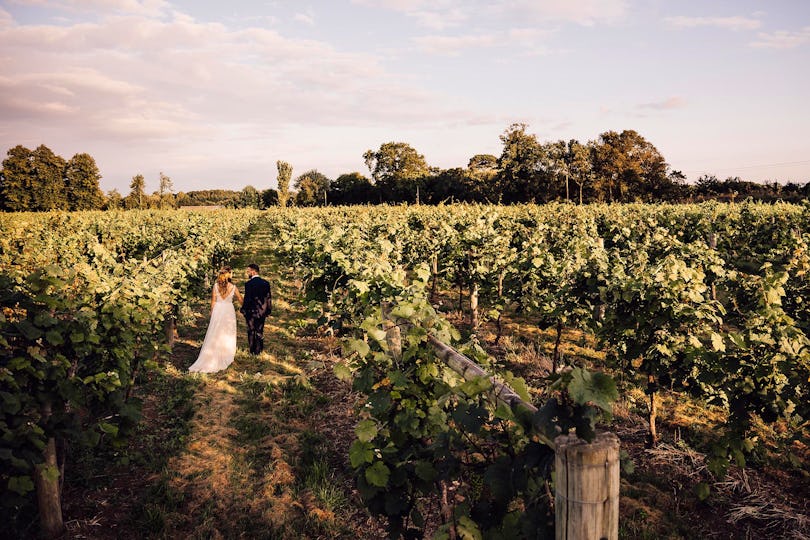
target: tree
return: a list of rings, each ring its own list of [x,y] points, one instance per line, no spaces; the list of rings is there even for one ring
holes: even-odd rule
[[[239,208],[259,208],[260,204],[260,196],[258,191],[255,187],[248,185],[240,192],[240,196],[238,204]]]
[[[290,198],[290,194],[289,190],[292,173],[292,167],[289,163],[279,160],[277,163],[278,174],[277,178],[278,190],[278,202],[280,207],[286,207]]]
[[[145,184],[145,180],[143,174],[138,174],[132,178],[132,181],[130,185],[130,193],[127,198],[127,208],[134,208],[143,209],[146,203]]]
[[[294,185],[297,191],[295,200],[296,205],[305,206],[310,206],[325,205],[328,191],[331,183],[331,179],[314,169],[302,174],[295,180]]]
[[[466,170],[461,168],[451,168],[440,172],[427,178],[424,184],[424,190],[421,196],[421,200],[428,203],[435,204],[445,201],[457,202],[471,200],[471,194],[467,191],[470,184]]]
[[[431,172],[423,155],[406,143],[400,142],[389,142],[381,145],[378,151],[367,150],[363,156],[381,196],[386,200],[393,201],[401,201],[416,200],[420,181]]]
[[[635,197],[651,198],[659,187],[665,183],[668,166],[663,157],[654,146],[633,130],[625,130],[620,133],[609,131],[601,134],[595,146],[594,159],[594,169],[601,198],[605,198],[609,201],[628,201]]]
[[[113,189],[107,193],[104,209],[109,210],[116,210],[122,207],[123,203],[123,199],[120,193],[117,189]]]
[[[468,163],[468,168],[465,175],[467,198],[469,200],[480,202],[493,202],[500,200],[500,195],[497,184],[497,180],[499,171],[498,166],[498,158],[490,154],[477,154],[470,159]]]
[[[63,158],[55,154],[46,145],[41,145],[32,152],[32,171],[31,198],[31,210],[40,211],[63,210],[68,209],[68,201],[66,192],[64,175],[67,164]]]
[[[159,188],[158,195],[160,208],[164,208],[165,205],[174,206],[172,193],[173,189],[173,184],[169,176],[165,175],[162,171],[159,175]]]
[[[497,171],[498,167],[498,158],[491,154],[476,154],[468,161],[468,169],[472,171],[484,173],[492,173]]]
[[[74,155],[67,163],[65,175],[66,192],[70,210],[92,210],[101,209],[104,204],[104,195],[99,186],[101,175],[95,161],[89,154],[80,153]]]
[[[368,178],[358,172],[354,172],[341,175],[329,185],[328,200],[333,204],[363,204],[372,203],[377,200],[375,187]]]
[[[32,151],[20,144],[8,150],[7,157],[2,164],[2,171],[0,171],[0,211],[27,211],[32,209],[32,190],[33,178]]]
[[[560,140],[552,145],[555,164],[554,172],[561,178],[560,182],[564,189],[566,200],[570,200],[570,181],[574,181],[579,187],[579,204],[583,204],[583,189],[586,183],[590,183],[592,176],[591,152],[588,146],[582,144],[574,138],[568,141]]]
[[[535,135],[526,133],[526,124],[516,123],[509,126],[500,137],[504,146],[497,164],[500,170],[499,185],[504,202],[541,201],[549,199],[549,179],[546,169],[548,156],[547,151],[537,140]]]
[[[261,202],[262,208],[269,208],[278,205],[279,200],[278,195],[278,191],[274,189],[270,188],[261,192]]]

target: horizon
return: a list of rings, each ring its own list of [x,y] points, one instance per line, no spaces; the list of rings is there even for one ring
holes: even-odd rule
[[[3,0],[0,4],[0,66],[0,141],[4,152],[19,144],[33,149],[42,144],[67,159],[78,152],[92,155],[100,169],[102,190],[127,194],[132,177],[143,173],[149,193],[156,187],[160,171],[171,177],[176,193],[209,189],[276,188],[276,160],[290,162],[295,177],[314,168],[332,179],[354,171],[370,177],[361,154],[390,141],[406,142],[437,168],[465,167],[474,154],[501,154],[500,136],[511,123],[520,122],[542,142],[561,139],[594,140],[605,131],[635,130],[658,149],[672,169],[683,172],[691,184],[703,174],[759,182],[810,182],[810,107],[806,106],[810,59],[810,3],[760,0],[700,2],[692,0],[671,7],[658,0],[503,1],[351,0],[340,2],[237,1],[224,5],[181,0]]]

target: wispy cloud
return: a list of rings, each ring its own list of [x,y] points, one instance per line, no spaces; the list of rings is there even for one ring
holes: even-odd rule
[[[114,13],[155,17],[164,15],[172,11],[170,3],[164,0],[11,0],[16,4],[34,6],[74,13],[83,13],[106,14]]]
[[[770,33],[759,33],[756,41],[752,42],[751,46],[757,48],[786,49],[796,48],[805,44],[810,43],[810,26],[808,26],[797,32],[785,31],[778,31]]]
[[[662,111],[682,108],[686,105],[686,101],[681,96],[673,96],[662,100],[644,103],[637,105],[635,109],[642,110]]]
[[[457,55],[464,49],[484,47],[489,47],[496,43],[496,39],[494,35],[488,34],[480,34],[478,35],[446,36],[437,35],[416,37],[413,41],[425,52],[434,54]]]
[[[181,13],[173,12],[167,16],[109,14],[99,21],[55,25],[0,24],[0,118],[4,118],[4,131],[22,141],[45,129],[88,144],[92,141],[133,140],[143,145],[178,136],[188,141],[220,138],[224,145],[233,132],[246,133],[254,142],[268,135],[266,126],[354,126],[417,125],[427,122],[457,122],[470,116],[457,101],[430,90],[386,69],[377,55],[339,51],[323,41],[288,38],[271,29],[255,27],[232,29],[218,23],[203,23]],[[139,6],[163,4],[143,2]]]
[[[732,30],[754,30],[760,28],[762,24],[760,20],[753,18],[741,16],[717,17],[697,17],[675,16],[665,18],[665,21],[674,26],[690,28],[701,27],[711,27]]]
[[[443,30],[461,25],[471,18],[469,14],[476,12],[476,7],[461,0],[352,0],[352,3],[365,6],[391,10],[405,15],[416,20],[418,25],[434,30]]]
[[[0,6],[0,27],[9,26],[13,24],[14,22],[13,18],[10,13],[9,13]]]
[[[314,14],[310,11],[306,13],[296,13],[293,17],[295,21],[311,26],[315,26],[315,21]]]
[[[589,26],[600,23],[617,21],[624,17],[628,10],[628,0],[579,0],[575,2],[568,0],[504,0],[498,1],[472,0],[352,0],[353,3],[366,6],[392,10],[413,18],[421,25],[432,29],[441,30],[466,24],[491,22],[493,17],[508,24],[520,24],[544,22],[566,22]]]
[[[468,49],[505,48],[522,48],[526,54],[539,54],[547,51],[541,44],[542,40],[553,33],[549,31],[544,31],[534,28],[514,28],[504,32],[457,35],[430,35],[413,38],[414,43],[424,52],[432,54],[456,56]]]
[[[611,23],[620,20],[626,16],[629,8],[627,0],[580,0],[575,2],[568,0],[548,0],[540,2],[533,0],[507,0],[499,4],[500,10],[510,15],[516,15],[530,19],[573,23],[585,26],[591,26],[601,23]]]

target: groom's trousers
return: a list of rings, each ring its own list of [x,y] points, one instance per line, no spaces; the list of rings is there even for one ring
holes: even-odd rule
[[[263,333],[265,321],[264,317],[260,318],[246,318],[248,344],[250,353],[256,355],[260,354],[263,350]]]

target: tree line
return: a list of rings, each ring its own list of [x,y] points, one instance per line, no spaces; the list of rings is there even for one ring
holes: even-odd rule
[[[691,185],[680,171],[672,169],[655,146],[634,130],[603,132],[597,139],[583,143],[575,139],[541,142],[521,122],[509,126],[500,137],[503,147],[500,155],[476,154],[469,159],[467,166],[444,169],[430,166],[423,155],[405,142],[387,142],[363,155],[370,177],[354,171],[332,179],[313,168],[293,178],[291,164],[277,161],[277,188],[260,190],[249,185],[240,191],[217,189],[174,193],[171,179],[160,172],[157,190],[147,193],[144,175],[134,175],[126,197],[114,189],[105,196],[99,188],[100,174],[93,158],[87,154],[77,154],[67,161],[43,145],[32,151],[19,145],[9,150],[0,173],[0,211],[25,211],[164,208],[186,206],[213,206],[266,208],[277,205],[313,206],[392,203],[429,204],[458,202],[506,203],[568,201],[581,204],[593,202],[697,202],[709,199],[731,200],[739,199],[800,201],[810,197],[810,183],[750,182],[734,176],[721,181],[713,175],[704,175]]]
[[[0,210],[9,211],[91,210],[101,208],[105,202],[105,197],[99,186],[100,174],[94,159],[89,154],[80,153],[67,160],[57,155],[46,146],[42,144],[33,151],[19,145],[9,150],[0,172]]]
[[[694,184],[687,183],[684,174],[671,168],[657,149],[635,130],[607,131],[594,140],[584,144],[574,139],[542,142],[528,132],[526,124],[513,124],[499,137],[504,146],[500,155],[478,154],[471,157],[466,168],[437,169],[428,165],[423,155],[406,143],[390,142],[363,154],[372,178],[367,178],[358,173],[344,174],[332,182],[318,174],[309,174],[297,180],[296,204],[319,205],[326,201],[331,204],[476,202],[503,203],[570,201],[580,204],[594,202],[694,202],[709,199],[803,200],[810,196],[810,183],[758,183],[730,177],[722,182],[712,175],[704,175]]]

